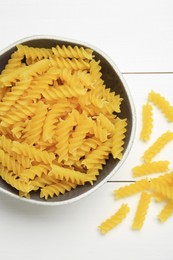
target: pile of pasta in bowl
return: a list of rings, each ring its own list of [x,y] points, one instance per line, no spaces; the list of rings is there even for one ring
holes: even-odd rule
[[[122,97],[118,94],[112,91],[104,82],[102,78],[101,67],[99,60],[96,60],[91,49],[77,46],[57,46],[50,48],[40,48],[19,44],[12,54],[0,75],[0,160],[1,168],[0,175],[3,180],[17,190],[20,196],[30,198],[32,192],[39,192],[41,198],[47,199],[69,192],[78,186],[88,184],[93,184],[97,179],[110,154],[112,154],[113,158],[118,160],[122,158],[123,148],[127,124],[127,119],[120,116]]]

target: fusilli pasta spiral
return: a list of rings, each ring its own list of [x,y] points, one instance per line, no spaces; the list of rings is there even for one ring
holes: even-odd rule
[[[173,201],[169,201],[159,214],[158,217],[158,218],[161,222],[165,222],[167,219],[173,215]]]
[[[153,91],[151,91],[148,96],[149,101],[153,102],[162,112],[165,116],[169,122],[173,122],[173,106],[171,106],[169,102],[161,95],[160,94]]]
[[[85,182],[86,181],[85,174],[81,172],[66,168],[53,164],[52,165],[52,169],[49,173],[49,174],[47,175],[52,176],[59,180],[63,180],[68,181],[72,183],[75,183],[79,185],[83,185]]]
[[[134,219],[132,226],[132,229],[135,229],[140,230],[141,229],[144,223],[146,216],[149,205],[151,199],[151,195],[145,192],[142,192],[139,202],[136,213]]]
[[[168,169],[169,162],[167,161],[154,161],[156,162],[151,162],[143,164],[139,166],[137,166],[132,169],[133,175],[135,177],[141,176],[154,173],[162,172],[166,172]]]
[[[156,154],[160,152],[166,144],[172,140],[173,140],[173,132],[169,131],[167,131],[161,135],[148,149],[144,152],[143,158],[146,163],[150,162]]]
[[[52,56],[53,54],[52,50],[51,49],[43,48],[36,48],[27,46],[25,45],[19,44],[15,47],[17,47],[18,53],[19,55],[23,57],[24,57],[25,55],[26,59],[31,58],[32,60],[36,60],[38,58],[40,60],[44,58],[46,59]]]
[[[33,187],[30,183],[26,183],[18,178],[18,175],[16,175],[13,173],[7,170],[9,169],[6,168],[1,168],[1,172],[0,174],[1,178],[7,182],[9,184],[16,189],[21,191],[25,193],[29,193],[32,189]]]
[[[73,46],[75,47],[67,46],[67,48],[64,44],[61,48],[58,44],[55,49],[53,46],[52,50],[54,54],[56,57],[71,58],[90,59],[88,60],[92,59],[92,50],[90,49],[85,48],[85,50],[83,47]]]
[[[142,115],[143,119],[142,120],[143,126],[142,124],[142,129],[140,135],[140,139],[146,141],[148,141],[150,138],[151,132],[152,134],[153,122],[153,117],[152,106],[148,103],[143,106]]]
[[[106,233],[115,227],[122,222],[125,218],[127,214],[130,210],[130,209],[127,204],[122,204],[122,205],[115,214],[106,220],[102,223],[101,224],[99,227],[100,230],[102,234],[105,234]]]
[[[72,183],[64,181],[61,181],[55,184],[47,185],[42,188],[41,187],[40,197],[43,198],[43,197],[47,200],[50,195],[51,199],[54,195],[58,196],[59,194],[63,194],[67,191],[70,191],[71,189],[75,189],[77,185],[77,184]]]
[[[149,183],[148,179],[141,179],[143,180],[136,181],[136,182],[129,185],[127,185],[118,189],[114,191],[115,198],[118,199],[123,198],[127,196],[130,196],[141,191],[145,190],[150,188],[150,181]]]
[[[18,154],[22,154],[26,156],[29,156],[29,158],[38,162],[42,162],[46,164],[51,164],[54,159],[55,159],[55,155],[54,154],[50,152],[50,153],[46,151],[43,151],[39,149],[35,148],[35,146],[30,146],[29,144],[25,143],[20,143],[16,141],[13,141],[13,146],[12,150]]]

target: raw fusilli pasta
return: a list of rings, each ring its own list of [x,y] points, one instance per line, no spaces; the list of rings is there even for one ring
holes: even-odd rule
[[[100,230],[102,234],[105,234],[106,233],[115,227],[122,222],[125,218],[127,214],[130,210],[130,209],[127,204],[122,204],[122,205],[115,214],[106,220],[102,223],[101,224],[99,227]]]
[[[1,173],[0,174],[1,178],[7,182],[9,184],[16,189],[25,193],[29,193],[31,191],[33,187],[29,182],[27,183],[25,183],[22,179],[21,181],[19,177],[18,179],[18,175],[16,175],[12,172],[7,170],[9,169],[5,168],[2,167],[1,169]]]
[[[71,189],[75,189],[77,185],[77,184],[72,183],[64,181],[61,181],[55,184],[53,184],[47,185],[42,188],[41,187],[40,197],[43,198],[43,197],[47,200],[50,195],[51,199],[54,195],[58,196],[59,194],[63,194],[67,191],[70,191]]]
[[[50,171],[48,175],[51,176],[55,177],[56,179],[61,180],[70,181],[71,183],[75,183],[79,185],[83,185],[85,182],[86,181],[85,174],[81,172],[72,170],[73,169],[64,168],[60,166],[52,164],[52,170]]]
[[[149,174],[161,172],[166,172],[168,169],[169,162],[167,161],[154,161],[156,162],[151,162],[143,164],[139,166],[134,167],[132,170],[133,175],[134,177],[143,176]]]
[[[169,102],[161,95],[160,94],[153,91],[151,91],[148,96],[149,101],[153,102],[163,113],[169,122],[173,122],[173,106],[171,106]]]
[[[47,174],[49,170],[49,167],[43,164],[44,165],[39,164],[39,165],[32,166],[29,168],[22,171],[21,170],[20,177],[20,178],[24,180],[24,181],[33,180],[36,176],[41,177],[42,174]]]
[[[41,48],[35,48],[24,45],[19,44],[19,45],[16,46],[18,51],[18,54],[22,57],[24,57],[25,55],[26,59],[32,58],[30,59],[34,60],[38,59],[40,60],[44,58],[45,58],[45,59],[50,57],[54,54],[53,53],[51,49]]]
[[[35,148],[35,146],[32,146],[26,143],[20,143],[16,141],[13,141],[13,146],[12,150],[16,153],[18,154],[22,154],[29,157],[29,158],[38,162],[42,162],[46,164],[51,164],[54,159],[55,159],[55,155],[54,154],[50,152],[50,153],[46,151],[43,151],[39,149]]]
[[[162,210],[158,216],[158,218],[161,222],[165,222],[167,219],[173,215],[173,201],[169,201],[166,205]]]
[[[14,158],[7,153],[2,150],[1,148],[0,151],[0,161],[3,167],[5,167],[9,170],[7,171],[11,171],[17,175],[21,174],[20,173],[23,169],[22,165],[15,160]]]
[[[151,132],[152,134],[153,122],[153,117],[152,106],[148,103],[143,106],[142,114],[143,120],[142,118],[142,123],[143,123],[141,132],[140,137],[141,140],[148,141],[150,138]]]
[[[154,201],[159,202],[167,200],[167,198],[165,196],[158,192],[153,192],[152,197],[156,200]]]
[[[47,115],[47,110],[48,106],[46,105],[41,101],[39,101],[36,106],[35,109],[36,113],[33,116],[29,123],[30,123],[30,131],[27,132],[27,137],[25,138],[25,142],[31,145],[38,142],[40,140],[41,136],[46,115]]]
[[[92,52],[94,52],[90,49],[87,49],[82,47],[74,46],[76,47],[67,46],[67,48],[64,44],[61,48],[58,44],[55,48],[53,46],[52,50],[54,54],[56,57],[71,58],[76,58],[87,59],[91,60],[92,58]]]
[[[130,196],[136,193],[140,192],[144,190],[149,189],[150,185],[150,181],[149,183],[148,179],[141,179],[143,180],[136,181],[136,182],[129,185],[127,185],[118,189],[114,191],[115,197],[117,199],[119,199],[125,197]]]
[[[157,180],[151,180],[150,186],[151,190],[155,191],[160,193],[169,199],[173,200],[173,190],[171,186],[167,183]]]
[[[59,57],[58,59],[58,57],[54,57],[54,58],[51,57],[49,58],[52,65],[58,68],[66,68],[71,70],[71,69],[79,71],[77,70],[88,70],[90,67],[90,65],[88,61],[82,59],[78,59],[74,58],[72,59]]]
[[[146,163],[150,162],[156,154],[160,152],[166,144],[172,140],[173,140],[173,132],[169,131],[168,131],[164,133],[153,143],[154,144],[150,146],[144,153],[143,158]]]
[[[16,83],[16,84],[13,88],[12,86],[12,90],[10,91],[3,97],[1,102],[0,103],[0,115],[3,115],[7,113],[10,109],[17,101],[24,92],[27,89],[31,82],[31,79],[25,79],[21,81]]]
[[[134,219],[132,226],[132,229],[135,229],[140,230],[142,227],[144,223],[148,208],[151,198],[151,195],[145,192],[142,192],[139,202],[136,213]]]
[[[23,55],[22,57],[18,51],[16,51],[13,53],[12,54],[9,60],[8,61],[7,65],[6,65],[4,70],[1,73],[1,75],[3,75],[7,74],[11,72],[15,69],[21,67],[23,65],[24,67],[25,65],[24,63],[22,64]]]

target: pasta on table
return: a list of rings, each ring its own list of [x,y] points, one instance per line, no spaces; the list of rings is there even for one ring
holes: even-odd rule
[[[167,144],[173,140],[173,130],[167,130],[158,137],[155,142],[146,149],[142,157],[142,164],[136,166],[131,169],[133,177],[140,178],[136,181],[135,179],[131,184],[123,186],[113,191],[115,199],[118,200],[124,199],[127,197],[139,194],[139,200],[133,220],[132,227],[133,230],[140,230],[143,228],[146,218],[148,214],[148,208],[152,201],[165,203],[162,209],[157,216],[160,222],[164,222],[168,220],[173,214],[173,172],[169,172],[170,168],[169,166],[170,162],[166,160],[153,161],[153,159]],[[153,91],[151,91],[148,96],[148,100],[149,102],[142,107],[142,129],[140,135],[140,139],[145,142],[149,141],[152,130],[155,125],[153,121],[153,109],[150,102],[158,107],[163,113],[168,122],[172,122],[173,116],[173,106],[167,101],[165,97]],[[123,203],[119,211],[109,218],[102,223],[99,227],[102,234],[106,233],[120,223],[126,215],[122,208],[126,205],[130,209],[128,205]],[[158,177],[146,177],[151,174],[154,175],[159,174]]]

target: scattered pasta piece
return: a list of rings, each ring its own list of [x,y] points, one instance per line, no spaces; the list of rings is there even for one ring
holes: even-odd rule
[[[153,91],[151,91],[148,96],[148,100],[154,103],[162,112],[165,116],[169,122],[173,122],[173,106],[171,106],[169,102],[161,95],[160,94]]]
[[[168,169],[169,162],[167,161],[154,161],[152,162],[146,163],[139,166],[137,166],[133,168],[132,169],[133,176],[136,177],[142,176],[150,174],[157,173],[166,172]]]
[[[170,185],[166,182],[162,181],[158,179],[154,179],[152,180],[151,180],[150,184],[151,190],[156,191],[154,192],[158,192],[169,199],[173,200],[173,190],[171,185]]]
[[[106,220],[102,223],[101,224],[98,228],[99,228],[102,234],[105,234],[106,233],[115,227],[122,222],[125,218],[127,214],[130,210],[130,209],[127,204],[122,204],[122,205],[116,213],[112,216]]]
[[[173,201],[169,201],[163,209],[158,216],[158,218],[161,222],[165,222],[167,219],[173,215]]]
[[[141,179],[143,180],[136,181],[136,182],[129,185],[124,186],[114,191],[115,198],[118,199],[133,195],[134,194],[135,194],[144,190],[149,189],[150,185],[150,181],[149,183],[148,179]]]
[[[152,134],[153,122],[153,114],[152,110],[153,110],[151,105],[147,103],[148,104],[143,105],[142,114],[142,119],[143,117],[142,121],[143,123],[141,132],[140,137],[140,139],[144,141],[148,141],[150,138],[151,132]]]
[[[140,230],[142,227],[144,223],[148,208],[151,198],[151,195],[145,192],[142,192],[141,195],[137,209],[135,216],[134,221],[132,225],[132,229],[135,229]]]
[[[166,144],[173,140],[173,132],[169,131],[167,131],[161,135],[148,149],[144,152],[143,158],[145,162],[145,163],[149,163],[153,158],[156,154],[157,154],[163,149]]]
[[[154,192],[153,191],[152,196],[155,200],[157,202],[161,202],[167,200],[167,198],[165,196],[158,192]]]

